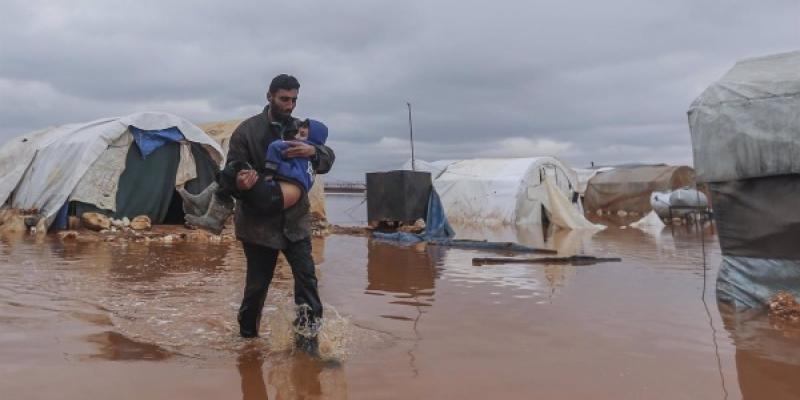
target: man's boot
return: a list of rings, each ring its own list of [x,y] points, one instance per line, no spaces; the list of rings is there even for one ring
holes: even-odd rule
[[[318,336],[321,329],[321,320],[311,316],[311,307],[307,304],[301,304],[297,306],[297,315],[293,323],[295,334],[295,348],[305,353],[311,357],[320,358]]]
[[[219,187],[218,182],[213,182],[200,193],[196,195],[190,193],[183,188],[183,187],[176,189],[183,200],[183,209],[185,214],[189,214],[197,216],[203,216],[208,210],[212,197]]]
[[[212,196],[206,214],[200,217],[195,215],[189,214],[185,216],[186,222],[193,226],[203,229],[218,235],[222,232],[225,223],[228,217],[232,214],[234,207],[234,203],[232,199],[223,199],[221,195],[216,194]]]
[[[307,336],[296,332],[295,337],[295,348],[305,353],[309,356],[315,358],[320,358],[318,335],[315,333],[311,335]]]

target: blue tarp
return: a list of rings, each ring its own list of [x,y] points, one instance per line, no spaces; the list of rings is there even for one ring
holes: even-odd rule
[[[447,219],[440,198],[434,188],[430,193],[426,217],[426,230],[420,234],[401,232],[387,233],[373,232],[373,237],[377,239],[409,244],[424,242],[433,245],[470,249],[523,252],[538,253],[542,252],[549,253],[556,253],[555,251],[538,249],[510,242],[494,242],[470,240],[454,240],[455,233]]]
[[[161,130],[143,130],[133,126],[129,126],[130,131],[133,136],[136,143],[140,150],[143,159],[168,142],[176,142],[184,139],[183,135],[177,127],[173,127]]]

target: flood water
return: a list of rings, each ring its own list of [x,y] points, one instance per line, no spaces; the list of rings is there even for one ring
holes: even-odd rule
[[[313,241],[321,293],[331,325],[326,349],[332,356],[322,362],[291,352],[281,338],[291,297],[291,272],[282,264],[269,293],[260,340],[239,340],[235,318],[244,280],[244,259],[239,243],[63,243],[54,237],[0,237],[0,399],[239,399],[349,398],[570,399],[779,399],[800,398],[800,330],[778,324],[761,313],[735,313],[716,304],[713,287],[720,254],[713,228],[676,227],[647,231],[613,228],[593,234],[561,231],[549,236],[539,229],[494,230],[457,226],[461,237],[509,240],[557,249],[562,255],[581,254],[622,258],[622,262],[581,266],[512,264],[475,267],[473,257],[504,256],[480,251],[432,247],[403,247],[357,236],[335,235]],[[329,197],[328,218],[339,223],[363,221],[362,196]]]

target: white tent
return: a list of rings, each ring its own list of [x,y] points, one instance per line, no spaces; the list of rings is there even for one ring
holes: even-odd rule
[[[543,209],[550,221],[563,228],[575,229],[596,227],[585,219],[570,202],[577,186],[577,178],[572,170],[553,156],[527,158],[448,160],[433,162],[415,161],[415,169],[431,172],[434,186],[440,196],[448,219],[457,224],[499,225],[503,224],[536,225],[544,223]],[[410,161],[404,165],[403,169],[411,169]]]
[[[223,155],[219,144],[193,124],[177,116],[165,113],[145,112],[122,117],[106,118],[84,123],[64,125],[35,132],[12,139],[0,149],[0,204],[7,204],[16,209],[34,209],[50,223],[67,200],[82,200],[113,211],[113,201],[118,180],[125,167],[125,155],[133,139],[129,130],[130,126],[149,131],[177,128],[185,139],[184,144],[196,143],[202,146],[217,165],[222,161]],[[196,176],[192,154],[185,145],[180,152],[181,158],[176,179],[177,186]]]

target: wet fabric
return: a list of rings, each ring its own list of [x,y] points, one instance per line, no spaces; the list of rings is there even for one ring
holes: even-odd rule
[[[717,182],[796,173],[800,173],[800,142],[798,134],[800,130],[800,52],[794,52],[747,59],[739,62],[718,81],[709,86],[691,105],[688,114],[693,147],[694,163],[700,182]]]
[[[111,144],[91,166],[79,181],[69,198],[70,201],[78,201],[94,205],[98,208],[117,212],[116,200],[120,177],[125,169],[126,157],[133,140],[131,135],[126,134],[121,136]]]
[[[796,297],[800,296],[800,260],[743,257],[724,255],[717,279],[717,295],[719,301],[731,304],[737,308],[759,308],[767,306],[771,298],[779,291],[784,290],[790,292]]]
[[[589,180],[584,198],[584,208],[591,213],[597,210],[637,212],[643,215],[652,210],[649,198],[654,191],[668,191],[695,185],[693,169],[687,166],[652,165],[652,166],[618,167],[611,170],[600,172]]]
[[[146,159],[151,153],[167,143],[180,141],[184,138],[180,131],[175,127],[171,127],[166,129],[156,130],[146,130],[140,129],[134,126],[130,126],[129,129],[141,153],[142,158]]]
[[[544,185],[547,191],[547,196],[544,205],[550,222],[561,228],[573,230],[580,230],[584,229],[595,230],[600,230],[605,229],[604,225],[593,224],[584,217],[564,195],[557,187],[553,177],[549,176],[545,176]]]
[[[119,180],[119,188],[117,194],[117,209],[115,215],[118,218],[126,217],[131,218],[141,215],[146,215],[155,223],[161,223],[166,215],[175,190],[175,178],[180,156],[180,146],[173,142],[164,145],[152,152],[148,158],[144,160],[138,146],[130,146],[126,160],[126,168]]]
[[[438,174],[432,173],[434,187],[440,196],[448,218],[451,222],[462,224],[479,223],[483,225],[501,225],[505,224],[528,225],[542,224],[544,220],[543,208],[548,201],[547,189],[543,183],[546,176],[552,177],[558,189],[569,199],[577,186],[577,179],[574,171],[554,157],[544,157],[493,159],[476,159],[434,164],[447,166]]]
[[[11,140],[0,149],[0,165],[11,166],[0,179],[0,198],[5,199],[11,198],[11,207],[19,209],[37,209],[42,217],[46,218],[49,224],[54,218],[56,213],[69,198],[83,176],[112,143],[128,133],[128,126],[132,125],[144,130],[157,130],[176,126],[188,141],[201,144],[217,163],[222,160],[221,150],[218,144],[198,127],[183,119],[167,113],[146,112],[133,114],[124,117],[106,118],[84,123],[65,125],[28,134]]]
[[[800,260],[800,248],[797,244],[800,237],[800,215],[797,195],[800,191],[800,175],[784,175],[780,176],[714,183],[710,184],[718,228],[720,244],[723,254],[734,256]]]
[[[218,165],[206,149],[206,147],[198,143],[191,143],[191,155],[194,160],[195,170],[196,177],[184,183],[184,187],[190,194],[198,194],[214,181],[219,170]]]

